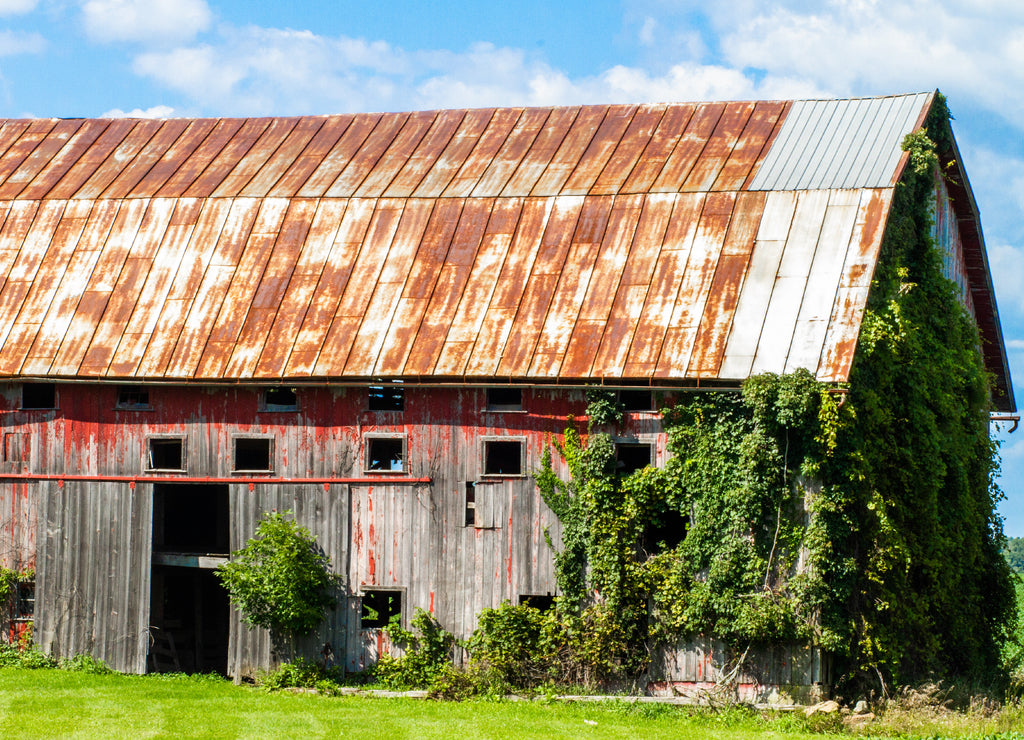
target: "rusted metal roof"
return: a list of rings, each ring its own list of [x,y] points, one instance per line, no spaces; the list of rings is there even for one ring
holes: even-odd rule
[[[892,157],[907,126],[924,119],[931,94],[866,101],[760,102],[469,110],[268,119],[168,120],[46,120],[0,121],[0,376],[154,380],[333,380],[367,378],[683,382],[743,379],[752,373],[808,367],[823,381],[847,378],[892,192],[903,161]]]

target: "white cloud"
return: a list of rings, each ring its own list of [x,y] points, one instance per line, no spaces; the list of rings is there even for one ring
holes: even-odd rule
[[[720,62],[750,74],[764,73],[785,78],[798,77],[834,95],[873,94],[931,90],[937,87],[961,101],[968,100],[1015,120],[1018,127],[1024,119],[1024,98],[1018,93],[1024,86],[1024,40],[1020,34],[1024,19],[1024,4],[1013,0],[831,0],[825,3],[802,0],[778,0],[770,4],[754,0],[737,0],[732,3],[708,3],[696,0],[678,0],[670,4],[684,29],[697,17],[708,27],[711,38],[717,35]],[[632,0],[642,8],[649,8],[653,0]]]
[[[824,94],[815,84],[793,76],[766,75],[757,81],[740,71],[723,66],[694,63],[678,64],[657,75],[639,67],[618,65],[593,75],[574,79],[524,50],[477,43],[462,51],[436,50],[408,51],[381,41],[320,36],[310,32],[252,27],[238,29],[222,28],[218,42],[143,53],[135,58],[134,71],[182,93],[211,109],[239,114],[310,113],[515,105],[546,105],[601,102],[636,102],[807,96]]]
[[[172,106],[158,105],[145,109],[136,108],[126,112],[120,108],[115,108],[101,114],[99,118],[144,118],[149,119],[173,117],[175,110]]]
[[[0,15],[11,15],[28,13],[34,9],[37,4],[38,0],[0,0]]]
[[[87,0],[81,5],[86,32],[94,39],[105,42],[116,41],[165,42],[170,43],[186,41],[210,26],[212,14],[205,0]]]
[[[656,20],[650,16],[646,16],[638,34],[638,39],[641,44],[645,46],[652,46],[655,41],[655,32],[658,25]]]
[[[0,57],[29,53],[41,53],[46,47],[46,41],[42,36],[36,33],[27,33],[5,30],[0,30]]]

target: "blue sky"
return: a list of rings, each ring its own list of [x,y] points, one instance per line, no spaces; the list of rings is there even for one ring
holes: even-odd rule
[[[728,4],[697,0],[518,0],[514,3],[306,0],[299,2],[191,0],[0,0],[0,117],[89,117],[105,115],[194,116],[271,115],[514,105],[880,95],[942,89],[955,116],[954,128],[981,213],[1015,385],[1024,392],[1024,39],[1024,4],[1017,0],[733,0]],[[1024,429],[1011,436],[1002,435],[1005,530],[1010,536],[1024,536]]]

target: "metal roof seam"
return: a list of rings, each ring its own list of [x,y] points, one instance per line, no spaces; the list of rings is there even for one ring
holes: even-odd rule
[[[738,189],[743,190],[753,190],[752,184],[758,176],[765,160],[775,143],[788,118],[793,106],[791,101],[784,102],[771,132],[762,144],[747,176]]]
[[[683,288],[683,279],[675,283],[669,314],[669,319],[660,333],[660,337],[657,343],[658,349],[654,356],[649,377],[653,379],[656,375],[657,370],[662,364],[662,359],[666,349],[666,339],[673,324],[671,319],[675,316],[679,302],[681,292]],[[703,192],[700,196],[700,206],[693,215],[693,221],[694,227],[690,232],[685,242],[686,257],[682,264],[681,274],[685,276],[692,256],[692,249],[698,226],[703,219],[709,195]]]

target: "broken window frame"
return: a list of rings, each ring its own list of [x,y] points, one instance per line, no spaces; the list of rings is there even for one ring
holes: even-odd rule
[[[145,472],[178,473],[186,473],[188,468],[187,443],[187,437],[183,435],[153,435],[146,437],[144,463]],[[159,467],[154,464],[154,443],[176,443],[180,444],[180,467]]]
[[[657,459],[656,456],[657,451],[655,442],[650,440],[629,438],[631,439],[620,439],[615,441],[616,465],[616,470],[620,476],[627,476],[648,466],[655,467]],[[649,462],[647,465],[635,468],[627,472],[623,468],[619,468],[618,463],[620,459],[619,452],[622,447],[635,448],[646,447],[649,451]]]
[[[464,512],[463,527],[476,527],[476,481],[465,481],[463,488],[463,508]]]
[[[140,411],[152,410],[152,406],[149,399],[149,391],[148,387],[139,385],[123,385],[117,387],[117,398],[115,404],[115,409],[119,410]]]
[[[389,625],[396,612],[400,620],[397,620],[401,627],[407,628],[407,622],[406,615],[408,603],[407,598],[407,589],[403,587],[392,587],[364,586],[359,590],[359,630],[384,629]],[[364,607],[367,596],[373,594],[393,594],[398,596],[398,605],[397,610],[392,611],[391,616],[383,620],[378,617],[374,624],[365,624]]]
[[[295,412],[299,411],[299,405],[298,392],[297,388],[285,386],[272,386],[261,389],[259,399],[259,412],[264,413],[282,413]],[[294,398],[294,402],[285,404],[279,403],[275,403],[268,401],[268,397],[271,393],[290,392]]]
[[[517,413],[524,412],[525,408],[523,396],[523,388],[516,386],[499,386],[485,388],[485,400],[484,411],[491,413]],[[513,403],[501,399],[499,394],[508,394],[515,393],[518,395],[518,402]]]
[[[407,475],[409,471],[407,435],[403,433],[378,433],[367,433],[363,435],[363,472],[371,474],[400,475]],[[401,467],[397,469],[391,468],[371,468],[372,455],[371,453],[373,444],[379,440],[386,440],[399,441],[401,445],[400,452]]]
[[[232,474],[263,474],[274,473],[276,469],[276,445],[274,436],[254,434],[241,434],[232,436],[231,454]],[[267,468],[238,467],[239,442],[245,443],[250,441],[265,441],[268,446],[267,452],[268,464]]]
[[[554,608],[554,603],[555,595],[548,591],[546,594],[532,594],[520,593],[518,596],[518,605],[531,607],[543,613],[550,611]]]
[[[481,478],[522,478],[527,476],[528,465],[527,454],[527,444],[526,437],[520,436],[497,435],[480,437],[479,466]],[[488,472],[488,450],[490,446],[499,443],[518,444],[520,455],[519,473],[506,472]]]
[[[58,397],[56,383],[38,382],[26,382],[21,384],[20,410],[27,411],[48,411],[58,409]],[[28,398],[34,398],[37,394],[48,400],[51,396],[53,401],[47,400],[47,404],[34,403],[26,404],[26,390],[29,390]]]
[[[652,413],[656,412],[656,404],[653,391],[648,388],[624,388],[617,391],[617,401],[624,412],[629,413]],[[636,400],[642,394],[646,394],[647,404],[637,404]]]
[[[11,621],[17,623],[31,623],[34,619],[34,609],[36,598],[36,583],[34,578],[16,581],[12,603],[13,607]]]
[[[372,412],[403,412],[405,408],[405,387],[400,384],[379,384],[367,386],[367,409]]]

